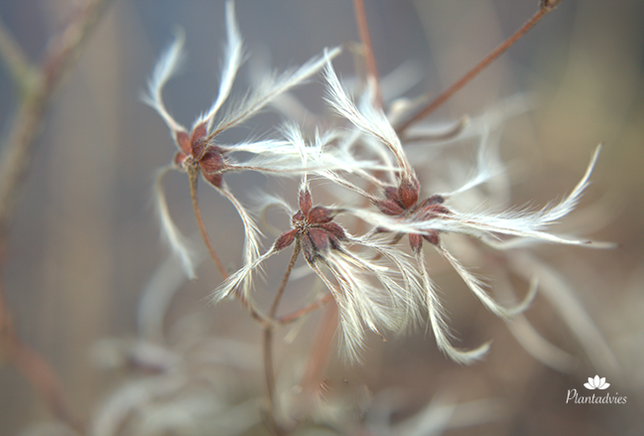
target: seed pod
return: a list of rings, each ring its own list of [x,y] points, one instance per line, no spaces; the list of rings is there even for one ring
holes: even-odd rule
[[[418,253],[422,248],[422,239],[420,234],[411,233],[410,235],[409,233],[409,240],[411,248],[414,253]]]
[[[284,233],[275,241],[274,246],[274,251],[279,251],[287,247],[292,244],[297,234],[298,230],[296,229],[291,230]]]
[[[402,204],[405,209],[407,209],[415,205],[418,199],[419,191],[419,186],[418,181],[414,180],[402,179],[400,185],[398,188],[398,195]]]
[[[377,205],[381,212],[387,215],[394,216],[400,215],[404,213],[404,209],[396,202],[392,200],[387,199],[378,201],[376,205]]]
[[[311,208],[308,214],[308,223],[323,224],[332,221],[333,217],[333,210],[325,207],[319,206]]]
[[[295,224],[302,222],[304,220],[304,216],[302,212],[301,211],[297,211],[295,215],[293,215],[292,219],[292,223]]]
[[[220,173],[215,173],[209,174],[203,173],[203,178],[207,181],[212,185],[217,188],[221,188],[221,185],[223,181],[223,175]]]
[[[205,139],[207,132],[206,127],[207,126],[203,123],[194,128],[190,137],[191,151],[193,156],[196,160],[200,160],[206,149],[206,143]]]
[[[190,139],[187,133],[182,131],[179,131],[175,133],[175,139],[177,143],[183,152],[187,154],[191,154],[192,152],[192,148],[190,143]]]
[[[339,241],[343,241],[347,239],[346,234],[343,228],[339,225],[335,223],[331,222],[327,223],[321,225],[320,228],[325,230],[326,232],[330,234]]]
[[[213,185],[218,188],[220,187],[223,179],[222,172],[225,166],[224,160],[222,154],[215,148],[213,147],[208,149],[201,159],[198,161],[203,175],[206,180]]]
[[[178,151],[175,155],[173,159],[173,163],[176,167],[180,169],[185,170],[186,158],[187,160],[190,156],[182,151]]]
[[[315,229],[310,229],[307,234],[307,235],[311,242],[315,250],[319,252],[326,252],[328,249],[329,241],[329,237],[323,230]]]
[[[424,239],[433,245],[438,246],[440,242],[439,237],[439,235],[437,231],[431,231],[422,235]]]
[[[441,204],[446,200],[440,195],[436,194],[429,197],[425,199],[420,203],[419,208],[425,207],[431,205],[437,204]]]
[[[402,206],[398,193],[398,188],[389,186],[384,188],[384,191],[386,198],[395,202]]]
[[[304,189],[306,190],[301,190],[299,193],[299,205],[300,209],[304,215],[304,216],[308,216],[310,209],[311,211],[312,204],[312,200],[310,192],[308,189]]]

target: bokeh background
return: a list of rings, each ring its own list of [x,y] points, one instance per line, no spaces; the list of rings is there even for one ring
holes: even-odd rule
[[[433,116],[436,121],[454,120],[466,113],[476,115],[503,99],[520,92],[531,95],[534,109],[507,122],[501,145],[513,178],[512,205],[542,205],[567,193],[582,175],[593,148],[602,141],[605,145],[579,214],[567,221],[568,228],[602,241],[616,241],[620,247],[609,251],[552,246],[538,252],[573,288],[617,359],[618,367],[599,367],[546,300],[538,296],[527,316],[547,339],[580,359],[581,364],[568,374],[556,371],[533,359],[514,339],[504,323],[482,309],[446,271],[442,286],[454,326],[467,346],[493,338],[492,351],[483,362],[465,368],[445,359],[424,332],[384,344],[373,337],[365,366],[347,367],[333,357],[327,377],[367,386],[374,393],[396,388],[405,397],[394,418],[401,420],[423,408],[437,393],[449,391],[460,403],[494,398],[495,405],[478,426],[450,429],[449,435],[565,435],[642,434],[644,398],[644,231],[644,172],[644,3],[637,1],[564,0],[563,4]],[[169,162],[175,152],[165,124],[139,98],[157,58],[178,26],[185,31],[188,62],[166,88],[166,104],[179,121],[187,125],[210,104],[216,93],[224,34],[224,1],[116,0],[110,5],[45,115],[3,265],[4,295],[20,338],[44,356],[60,377],[73,412],[86,420],[114,388],[132,374],[101,370],[93,351],[101,339],[134,337],[139,296],[151,276],[167,259],[152,205],[152,182],[157,168]],[[425,77],[407,95],[438,94],[529,18],[537,9],[537,1],[365,1],[378,68],[383,76],[408,61],[422,68]],[[235,9],[249,58],[239,77],[239,93],[256,65],[271,65],[278,69],[302,63],[324,48],[358,41],[351,1],[286,1],[238,1]],[[175,297],[167,322],[197,311],[216,335],[258,343],[259,331],[232,302],[222,307],[208,306],[207,295],[218,283],[217,273],[204,265],[197,282],[185,283]],[[40,58],[51,36],[67,21],[72,1],[0,1],[0,18],[33,61]],[[54,418],[27,380],[11,365],[0,367],[0,434],[15,435]],[[202,189],[202,205],[211,233],[226,265],[235,268],[241,260],[241,225],[232,207],[215,193]],[[567,389],[581,389],[588,376],[606,376],[613,391],[629,397],[626,405],[565,405]],[[165,184],[173,216],[187,235],[196,233],[186,181],[181,174],[172,174]],[[0,127],[8,132],[19,95],[5,70],[0,70]],[[228,179],[238,189],[269,186],[291,194],[292,182],[269,184],[262,175],[245,174]],[[239,140],[267,129],[281,119],[267,114],[228,135],[226,141]],[[320,78],[296,93],[313,112],[325,112]],[[352,57],[345,54],[334,63],[345,76],[352,75]],[[278,347],[277,355],[286,356],[300,352],[297,343]],[[266,273],[268,283],[279,279],[280,271]]]

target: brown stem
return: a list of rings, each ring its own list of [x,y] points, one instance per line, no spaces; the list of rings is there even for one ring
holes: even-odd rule
[[[396,128],[397,133],[400,135],[412,124],[426,117],[448,100],[454,94],[468,83],[484,69],[529,31],[536,24],[559,4],[563,0],[542,0],[538,11],[512,35],[500,44],[474,67],[421,110],[401,125]]]
[[[197,184],[199,172],[198,168],[195,166],[188,166],[188,172],[190,188],[190,192],[194,214],[204,242],[217,268],[224,279],[228,278],[228,274],[226,270],[215,252],[204,224],[198,201],[197,188]]]
[[[276,418],[277,408],[277,401],[275,391],[275,380],[273,364],[272,347],[272,327],[265,327],[263,334],[263,347],[264,373],[268,398],[268,417],[275,433],[279,435],[283,433],[281,427],[278,423]]]
[[[274,319],[280,301],[291,273],[297,260],[299,254],[301,249],[300,244],[296,242],[291,258],[288,265],[277,293],[272,304],[271,308],[269,312],[269,318]]]
[[[268,397],[268,412],[271,423],[274,429],[277,434],[283,434],[283,430],[276,418],[279,410],[276,395],[272,350],[272,334],[273,326],[269,324],[264,327],[263,344],[263,350],[265,379]],[[277,310],[290,276],[300,252],[300,244],[296,242],[293,252],[279,288],[276,294],[270,309],[269,314],[270,319],[274,319]]]
[[[379,76],[374,54],[371,40],[369,32],[363,0],[353,0],[356,19],[356,22],[363,48],[365,61],[368,75],[373,82],[375,93],[375,102],[379,107],[383,108],[383,98],[379,83]]]
[[[191,199],[195,217],[204,242],[215,264],[224,280],[228,278],[228,274],[215,252],[204,224],[198,201],[197,190],[197,185],[199,170],[197,166],[188,166],[188,171]],[[234,293],[244,307],[248,310],[252,318],[266,328],[270,327],[270,322],[254,309],[251,304],[241,292]]]
[[[259,323],[263,328],[267,328],[271,326],[271,322],[264,317],[252,307],[251,303],[246,299],[242,293],[236,291],[235,295],[239,300],[241,302],[242,306],[246,308],[253,319]]]
[[[291,323],[297,320],[301,317],[327,304],[333,300],[333,295],[329,293],[307,306],[295,311],[278,318],[277,319],[278,324],[283,325]]]

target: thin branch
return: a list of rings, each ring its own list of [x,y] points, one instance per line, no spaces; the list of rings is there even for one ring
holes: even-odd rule
[[[191,199],[196,220],[204,242],[209,251],[210,255],[222,276],[225,281],[229,276],[215,252],[205,227],[198,202],[197,189],[197,183],[199,172],[198,167],[194,166],[189,166],[188,171]],[[256,311],[248,299],[241,292],[235,292],[236,297],[249,312],[252,318],[265,328],[270,327],[271,323],[266,318]]]
[[[100,15],[110,0],[93,0],[77,12],[77,17],[49,43],[50,49],[46,54],[39,72],[34,74],[35,79],[30,81],[28,89],[25,89],[22,102],[18,110],[7,141],[3,146],[0,158],[0,240],[4,240],[6,232],[12,221],[17,198],[29,168],[32,156],[32,150],[41,120],[55,90],[78,56],[84,43],[96,24]],[[14,71],[24,67],[23,61],[6,57],[8,53],[3,53],[7,62],[19,62],[12,67]]]
[[[197,188],[197,184],[199,172],[198,168],[195,166],[189,166],[187,171],[189,176],[190,192],[194,214],[203,240],[216,266],[224,280],[228,278],[228,274],[222,263],[214,250],[205,226],[201,213],[198,201]]]
[[[272,343],[272,334],[273,326],[269,324],[264,327],[263,344],[263,350],[265,379],[268,397],[268,409],[269,418],[277,434],[283,434],[282,429],[276,418],[279,410],[276,395],[275,379],[273,362]],[[270,319],[274,319],[276,313],[291,273],[299,255],[301,248],[299,242],[296,242],[293,252],[279,288],[276,294],[270,309],[269,314]]]
[[[379,77],[368,26],[363,0],[354,0],[354,6],[356,21],[362,45],[368,76],[371,80],[368,80],[368,86],[373,86],[375,93],[375,105],[383,109],[384,104],[383,101],[382,93],[379,82]]]
[[[281,325],[288,324],[294,322],[303,316],[319,308],[324,306],[333,300],[333,295],[329,293],[307,306],[278,318],[277,317],[277,322]]]
[[[417,113],[401,125],[397,127],[396,131],[400,135],[412,124],[426,117],[433,112],[450,98],[468,83],[484,69],[502,54],[522,37],[543,18],[550,12],[555,9],[562,0],[542,0],[538,11],[520,28],[512,35],[500,44],[474,67],[441,94],[433,100],[423,109]]]
[[[269,312],[269,316],[272,320],[274,318],[280,301],[291,273],[297,260],[299,254],[301,249],[299,242],[296,242],[292,255],[284,275],[279,289],[275,297]]]
[[[275,380],[273,364],[272,347],[272,328],[266,327],[263,333],[263,348],[264,370],[265,379],[268,397],[268,413],[269,419],[275,433],[279,435],[283,434],[281,428],[276,419],[276,409],[277,411],[275,388]]]
[[[264,328],[268,328],[272,323],[264,317],[252,307],[251,303],[244,297],[242,293],[236,291],[235,295],[239,300],[243,306],[247,309],[252,318],[257,322]]]

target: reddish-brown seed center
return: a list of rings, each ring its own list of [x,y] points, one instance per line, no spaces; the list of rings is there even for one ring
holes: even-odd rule
[[[316,258],[320,256],[330,249],[339,249],[341,241],[346,240],[346,234],[340,225],[332,222],[335,214],[335,210],[321,206],[312,207],[312,199],[309,190],[302,190],[299,194],[299,201],[300,210],[295,213],[292,218],[292,224],[294,228],[282,234],[274,244],[275,250],[280,250],[292,244],[295,239],[298,237],[302,245],[302,250],[308,262],[314,262]]]
[[[447,207],[442,205],[444,198],[439,195],[434,195],[418,202],[419,185],[416,181],[402,180],[398,188],[392,187],[387,187],[384,189],[385,199],[379,200],[376,204],[382,213],[391,216],[406,217],[414,221],[424,221],[444,215],[448,215],[452,213]],[[409,233],[409,242],[413,252],[417,253],[422,247],[423,239],[434,245],[439,245],[439,235],[438,231],[431,230],[424,233]]]

